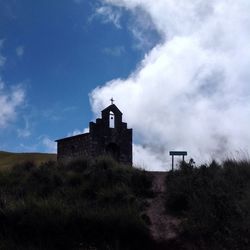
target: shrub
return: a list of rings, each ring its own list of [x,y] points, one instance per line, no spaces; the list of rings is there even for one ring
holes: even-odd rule
[[[150,240],[148,228],[141,216],[142,210],[142,198],[150,194],[151,181],[145,172],[128,167],[120,165],[110,159],[101,158],[91,162],[85,159],[59,165],[55,162],[47,162],[39,166],[29,163],[14,167],[10,171],[0,172],[0,235],[1,249],[137,249],[142,248],[147,249],[150,245]]]
[[[221,165],[214,161],[209,165],[204,165],[199,168],[195,168],[185,163],[180,167],[180,170],[175,171],[167,176],[166,183],[168,191],[166,197],[166,208],[173,213],[178,215],[184,218],[183,228],[186,239],[199,244],[198,248],[202,248],[202,244],[209,246],[213,249],[249,249],[250,247],[250,191],[250,163],[245,161],[237,161],[228,160],[221,164]]]

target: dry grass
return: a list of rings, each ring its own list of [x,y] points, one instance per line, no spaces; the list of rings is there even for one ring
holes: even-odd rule
[[[39,165],[44,162],[53,161],[55,161],[57,156],[55,155],[57,154],[38,153],[12,153],[8,152],[0,151],[0,171],[4,169],[6,169],[12,167],[13,165],[23,163],[29,161],[29,162],[33,162],[37,165]]]

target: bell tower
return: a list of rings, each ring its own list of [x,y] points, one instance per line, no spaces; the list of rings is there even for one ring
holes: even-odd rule
[[[97,118],[95,122],[89,122],[89,133],[82,134],[57,140],[58,146],[58,160],[68,160],[81,157],[85,157],[93,159],[101,155],[108,155],[118,162],[127,165],[132,165],[132,139],[133,141],[132,129],[127,129],[127,123],[122,121],[122,113],[114,103],[113,97],[111,100],[111,105],[102,110],[101,114],[101,118]]]
[[[90,121],[90,133],[97,146],[97,154],[105,154],[109,155],[119,162],[125,164],[132,165],[132,129],[127,129],[127,123],[122,121],[122,113],[114,103],[113,97],[111,100],[111,105],[104,109],[101,113],[101,118],[96,119],[96,123]]]

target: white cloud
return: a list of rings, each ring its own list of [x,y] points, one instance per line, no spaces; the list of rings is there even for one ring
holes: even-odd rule
[[[57,143],[53,140],[47,135],[42,135],[37,138],[36,137],[36,142],[32,144],[28,144],[28,145],[22,143],[18,146],[21,147],[23,151],[28,152],[36,152],[53,153],[57,153]]]
[[[136,15],[137,9],[145,11],[150,17],[161,38],[161,42],[147,53],[137,69],[126,79],[115,79],[94,90],[91,95],[91,101],[93,110],[97,115],[108,103],[109,96],[114,96],[129,125],[134,128],[134,133],[140,138],[140,143],[147,145],[146,149],[136,147],[137,159],[141,157],[142,166],[146,161],[152,169],[161,169],[166,163],[169,150],[187,150],[190,156],[194,158],[196,162],[214,157],[221,157],[240,150],[246,152],[250,146],[250,70],[250,2],[243,0],[213,0],[209,1],[195,0],[156,0],[105,0],[106,4],[130,10]]]
[[[1,67],[5,64],[6,60],[6,58],[2,55],[0,53],[0,67]],[[1,50],[4,44],[5,40],[6,39],[0,39],[0,50]]]
[[[4,84],[0,76],[0,124],[0,128],[4,128],[5,127],[12,121],[16,118],[17,113],[17,109],[23,104],[25,97],[25,93],[24,89],[20,86],[16,86],[10,89],[7,89]]]
[[[155,154],[152,150],[152,148],[144,146],[137,144],[133,144],[133,164],[135,167],[142,168],[146,170],[149,170],[156,169],[159,171],[165,171],[168,169],[167,162],[165,162],[160,158],[159,158],[157,154]]]
[[[18,129],[17,131],[19,139],[20,138],[26,138],[31,136],[30,124],[28,119],[26,118],[24,118],[25,122],[25,127],[21,129]]]
[[[57,146],[56,142],[50,139],[49,137],[45,136],[41,139],[43,140],[41,141],[43,146],[45,147],[45,151],[49,153],[56,153],[57,151]]]
[[[134,17],[130,18],[129,25],[128,23],[128,28],[132,34],[135,40],[135,41],[132,47],[135,49],[138,49],[143,51],[147,51],[153,47],[160,39],[160,35],[157,33],[155,25],[152,20],[151,16],[145,11],[141,8],[137,8],[132,12],[134,13]]]
[[[95,17],[101,17],[103,23],[112,23],[114,24],[116,28],[120,29],[121,27],[120,21],[121,15],[121,13],[119,9],[115,9],[109,6],[101,6],[96,9],[96,13],[90,18],[93,19]]]
[[[18,131],[18,137],[26,138],[31,136],[31,131],[30,133],[29,129],[25,129],[27,128],[23,129],[18,129],[17,133]]]
[[[5,64],[6,60],[6,58],[4,56],[0,55],[0,67],[1,67]]]
[[[12,121],[16,118],[17,110],[21,105],[24,101],[25,97],[25,92],[21,85],[15,86],[11,88],[7,88],[4,83],[0,74],[0,128],[4,128],[5,127]],[[0,54],[0,68],[5,64],[6,60],[6,58]],[[4,39],[0,40],[0,51],[2,48],[4,43]]]
[[[24,47],[22,46],[18,46],[16,49],[16,53],[18,57],[22,57],[24,53]]]
[[[89,128],[86,128],[83,130],[76,129],[72,132],[68,133],[67,137],[75,136],[80,134],[89,133]]]
[[[4,83],[1,77],[0,78],[0,91],[4,89]]]
[[[103,49],[102,51],[104,54],[112,56],[117,57],[121,56],[124,52],[125,54],[125,50],[124,46],[114,46],[116,47],[108,48],[108,47]]]

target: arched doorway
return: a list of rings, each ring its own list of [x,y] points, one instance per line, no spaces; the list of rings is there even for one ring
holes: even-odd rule
[[[107,145],[106,148],[106,153],[110,156],[117,161],[119,161],[120,155],[120,149],[118,145],[114,143],[111,143]]]

